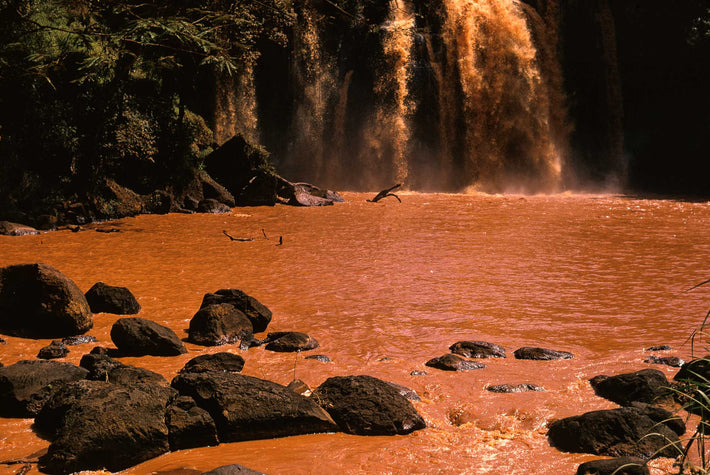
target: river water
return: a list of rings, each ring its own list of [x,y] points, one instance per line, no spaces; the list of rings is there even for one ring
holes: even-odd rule
[[[233,351],[246,358],[244,373],[287,385],[295,376],[314,388],[331,375],[367,374],[414,388],[423,400],[414,404],[429,426],[408,436],[376,437],[324,434],[227,444],[166,454],[125,472],[189,474],[236,462],[272,474],[343,473],[487,473],[524,474],[574,473],[578,464],[595,456],[559,453],[546,442],[546,426],[553,419],[616,406],[594,395],[587,380],[593,376],[637,370],[652,366],[672,377],[674,368],[644,364],[645,347],[667,343],[675,349],[662,355],[689,356],[688,336],[710,309],[710,285],[680,294],[710,277],[710,204],[665,200],[649,200],[607,195],[499,196],[495,195],[401,194],[402,204],[391,198],[377,204],[365,201],[371,194],[345,193],[346,203],[324,208],[267,207],[236,208],[231,215],[147,215],[90,226],[83,232],[60,231],[18,238],[0,237],[0,266],[39,261],[55,266],[87,291],[96,281],[129,287],[143,307],[140,315],[172,328],[182,338],[205,293],[222,288],[239,288],[260,300],[275,313],[269,331],[306,331],[321,343],[311,354],[328,354],[333,363],[305,360],[302,355],[272,353],[257,347],[244,352],[233,346],[206,348],[187,343],[189,354],[176,357],[121,358],[122,362],[146,367],[171,379],[188,360],[204,352]],[[509,358],[484,361],[486,369],[451,374],[424,366],[427,359],[447,353],[450,345],[460,340],[486,340],[506,347]],[[30,420],[0,418],[0,460],[30,457],[50,444],[33,434]],[[32,358],[50,341],[4,337],[8,343],[0,346],[0,359],[5,365]],[[548,362],[515,360],[511,352],[522,346],[538,346],[573,352],[574,359]],[[486,385],[527,382],[544,386],[545,392],[496,394],[486,391]],[[111,346],[109,331],[118,316],[97,313],[91,332],[103,346]],[[73,346],[66,360],[75,363],[95,345]],[[256,238],[250,242],[231,242],[223,233]],[[12,473],[21,466],[0,466],[0,473]],[[95,227],[121,229],[114,233],[93,232]],[[429,374],[410,375],[415,369]]]

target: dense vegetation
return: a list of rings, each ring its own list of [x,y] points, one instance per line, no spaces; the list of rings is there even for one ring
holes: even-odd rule
[[[278,0],[249,0],[238,2],[216,0],[184,1],[50,0],[5,0],[0,3],[0,191],[0,207],[9,215],[13,209],[30,210],[50,209],[54,201],[80,196],[91,191],[106,176],[145,193],[179,177],[185,170],[200,166],[200,160],[210,149],[214,136],[204,119],[204,103],[214,99],[201,92],[215,73],[233,74],[245,60],[255,57],[257,41],[286,42],[285,29],[292,20],[291,6]],[[195,112],[202,106],[203,116]]]

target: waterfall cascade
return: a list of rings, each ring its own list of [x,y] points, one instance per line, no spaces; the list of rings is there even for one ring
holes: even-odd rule
[[[486,191],[554,191],[560,188],[568,133],[554,22],[556,0],[544,2],[543,16],[530,6],[514,0],[443,0],[436,2],[393,0],[352,15],[357,21],[322,12],[323,3],[307,0],[300,4],[292,35],[288,87],[292,88],[289,127],[279,137],[289,143],[275,157],[284,173],[298,180],[313,181],[332,187],[374,190],[398,181],[413,189],[459,191],[472,187]]]

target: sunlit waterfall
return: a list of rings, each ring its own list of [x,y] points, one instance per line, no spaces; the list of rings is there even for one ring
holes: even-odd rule
[[[241,64],[241,69],[232,75],[223,74],[217,78],[216,91],[215,118],[214,133],[216,142],[221,144],[236,134],[241,134],[253,142],[258,142],[258,129],[257,106],[253,73],[254,65],[253,60],[246,59]]]

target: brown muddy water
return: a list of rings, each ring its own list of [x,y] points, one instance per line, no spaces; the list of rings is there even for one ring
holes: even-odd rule
[[[0,266],[39,261],[55,266],[87,291],[97,280],[130,288],[143,307],[140,315],[172,328],[182,338],[205,293],[222,288],[238,288],[257,298],[275,313],[269,331],[304,331],[317,338],[321,347],[308,353],[329,355],[333,363],[304,360],[305,354],[275,354],[256,347],[244,352],[233,346],[207,348],[187,343],[189,354],[176,357],[121,358],[124,363],[147,367],[171,380],[186,361],[200,354],[231,350],[246,358],[244,373],[287,385],[295,376],[314,388],[330,376],[366,374],[414,388],[423,400],[414,404],[429,426],[408,436],[380,437],[322,434],[237,443],[170,453],[125,471],[139,474],[158,473],[191,474],[234,462],[271,474],[337,473],[341,474],[574,473],[577,465],[595,456],[562,453],[548,446],[545,428],[552,419],[615,406],[593,394],[587,379],[599,374],[612,374],[646,368],[644,347],[666,343],[675,349],[663,355],[689,356],[691,346],[685,341],[710,308],[710,285],[679,295],[685,289],[710,278],[710,204],[646,200],[607,195],[499,196],[485,195],[401,194],[403,201],[364,202],[371,194],[345,193],[346,203],[324,208],[264,207],[235,209],[232,214],[143,216],[90,226],[82,232],[61,231],[19,238],[0,236]],[[505,346],[508,359],[483,360],[488,368],[462,373],[448,373],[423,366],[428,359],[447,353],[450,345],[460,340],[485,340]],[[0,460],[30,457],[50,444],[33,434],[30,420],[0,418]],[[0,359],[5,365],[32,358],[50,341],[4,337],[8,343],[0,346]],[[572,361],[523,361],[512,358],[512,351],[522,346],[539,346],[573,352]],[[486,385],[527,382],[544,386],[545,392],[496,394],[485,391]],[[109,331],[118,316],[97,313],[91,332],[103,346],[111,346]],[[75,363],[95,345],[73,346],[66,360]],[[231,242],[222,230],[236,237],[255,237],[253,242]],[[655,462],[656,474],[670,468],[670,463]],[[121,229],[116,233],[93,232],[96,227]],[[0,472],[13,473],[19,466],[0,466]],[[672,377],[675,369],[652,365]],[[410,375],[415,369],[428,375]]]

